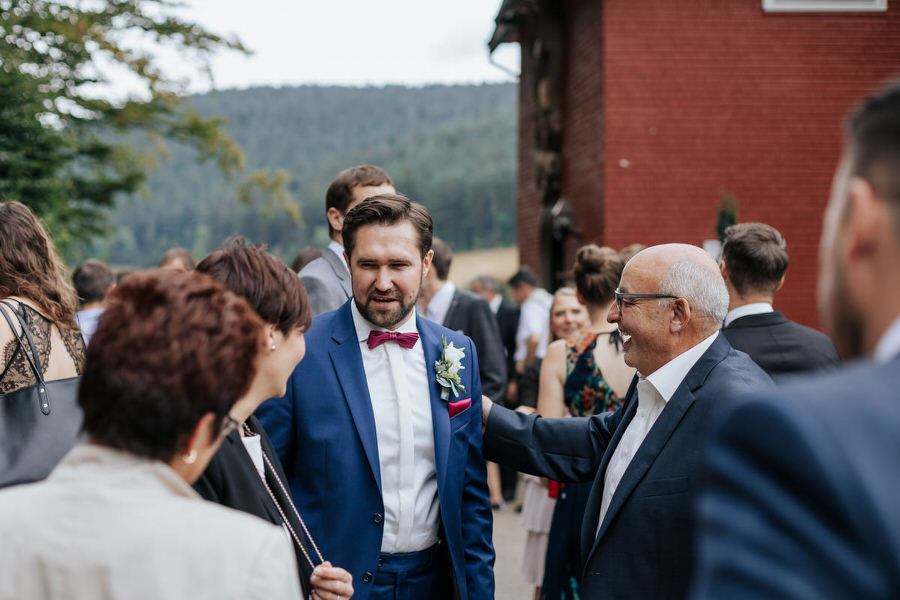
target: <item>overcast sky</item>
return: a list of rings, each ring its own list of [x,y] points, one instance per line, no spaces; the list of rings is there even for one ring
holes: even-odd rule
[[[221,52],[212,62],[215,84],[219,89],[262,85],[328,84],[361,85],[452,83],[514,80],[510,75],[490,63],[486,43],[491,35],[501,0],[454,0],[450,2],[422,0],[189,0],[190,7],[182,13],[214,33],[237,36],[254,54],[248,57],[232,52]],[[493,54],[495,61],[517,72],[519,67],[518,45],[506,44]],[[177,73],[179,66],[176,60],[164,58],[166,69]],[[203,91],[208,85],[195,78],[191,91]]]

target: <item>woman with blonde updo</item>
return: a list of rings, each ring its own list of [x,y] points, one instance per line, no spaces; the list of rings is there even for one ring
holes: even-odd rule
[[[618,408],[634,375],[634,370],[626,365],[617,328],[606,321],[625,264],[616,251],[591,244],[580,248],[576,255],[574,274],[578,299],[587,307],[590,323],[587,328],[565,339],[557,340],[549,345],[541,368],[538,404],[538,412],[545,417],[590,416]],[[591,483],[576,484],[566,483],[560,490],[550,530],[542,594],[546,598],[570,600],[579,597],[579,582],[581,577],[580,534]]]

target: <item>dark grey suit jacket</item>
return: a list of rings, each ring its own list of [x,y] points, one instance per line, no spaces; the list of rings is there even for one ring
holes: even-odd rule
[[[598,533],[598,524],[607,465],[626,428],[637,412],[636,377],[620,410],[587,418],[546,419],[493,406],[485,433],[484,454],[487,459],[511,466],[517,470],[561,481],[593,482],[582,526],[581,546],[585,565],[582,580],[582,598],[682,599],[687,591],[694,560],[694,500],[706,476],[702,467],[703,443],[715,412],[719,407],[752,390],[772,388],[772,381],[746,354],[733,350],[721,334],[687,374],[636,452],[617,487]]]
[[[702,536],[693,599],[721,598],[740,600],[779,598],[814,600],[825,598],[879,599],[900,598],[900,473],[896,464],[900,453],[900,358],[883,365],[867,362],[849,366],[841,372],[799,378],[774,393],[760,393],[731,409],[719,426],[708,453],[709,482],[701,503]]]
[[[462,290],[456,289],[442,325],[452,330],[458,331],[471,338],[478,353],[480,377],[482,386],[482,393],[495,402],[502,402],[506,381],[505,354],[497,321],[487,302],[476,294]]]
[[[313,260],[300,271],[299,275],[303,282],[310,300],[312,317],[338,308],[346,302],[352,295],[352,290],[350,274],[342,260],[334,252],[326,248],[321,257]]]
[[[722,330],[732,347],[749,354],[752,359],[776,381],[790,375],[810,371],[835,370],[840,364],[839,356],[831,340],[823,333],[790,321],[779,312],[775,312],[744,316],[735,320]]]

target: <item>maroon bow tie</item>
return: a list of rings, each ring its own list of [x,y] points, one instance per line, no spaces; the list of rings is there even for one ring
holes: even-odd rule
[[[398,343],[401,347],[409,349],[414,347],[419,337],[418,333],[398,333],[390,331],[378,331],[372,330],[368,336],[367,343],[369,349],[373,349],[386,342],[391,341]]]

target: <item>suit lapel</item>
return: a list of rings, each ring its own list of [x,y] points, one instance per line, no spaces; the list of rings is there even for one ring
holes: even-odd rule
[[[448,328],[456,330],[457,328],[452,326],[455,321],[459,307],[460,301],[459,296],[460,298],[459,290],[455,290],[449,306],[444,318],[442,325]]]
[[[433,424],[436,472],[439,491],[444,489],[444,483],[447,467],[450,439],[450,433],[448,405],[440,397],[440,390],[435,378],[433,366],[439,359],[443,348],[439,330],[434,324],[416,315],[417,327],[424,352],[426,368],[426,376],[429,383],[429,392]],[[467,368],[471,368],[470,362],[466,362]]]
[[[636,387],[637,377],[635,376],[626,395],[625,405],[623,418],[608,446],[601,463],[598,473],[593,482],[586,507],[582,530],[581,548],[583,556],[587,556],[595,541],[599,515],[602,504],[602,494],[604,486],[605,472],[612,455],[628,425],[636,414],[637,404],[637,396]]]
[[[352,296],[352,289],[350,275],[346,267],[346,263],[333,252],[329,249],[326,249],[323,254],[326,261],[332,269],[335,275],[339,281],[342,289],[348,298]]]
[[[613,520],[647,472],[695,400],[694,392],[702,386],[713,367],[724,359],[731,347],[721,332],[713,343],[690,370],[675,392],[639,447],[616,489],[598,532],[590,547],[592,554]],[[630,412],[630,416],[617,429],[614,440],[617,446],[637,408],[637,391],[633,384]],[[604,472],[614,448],[611,444],[605,456],[600,477],[605,477]],[[591,525],[595,528],[599,512],[599,505]],[[595,483],[590,499],[596,500],[594,495],[598,483],[595,479]],[[586,556],[585,565],[590,561],[590,554]],[[602,492],[602,478],[599,483]]]
[[[332,339],[336,344],[329,353],[338,381],[341,387],[371,469],[380,491],[382,486],[381,481],[374,414],[366,380],[359,344],[351,313],[351,305],[348,301],[341,307],[335,318],[332,334]]]

